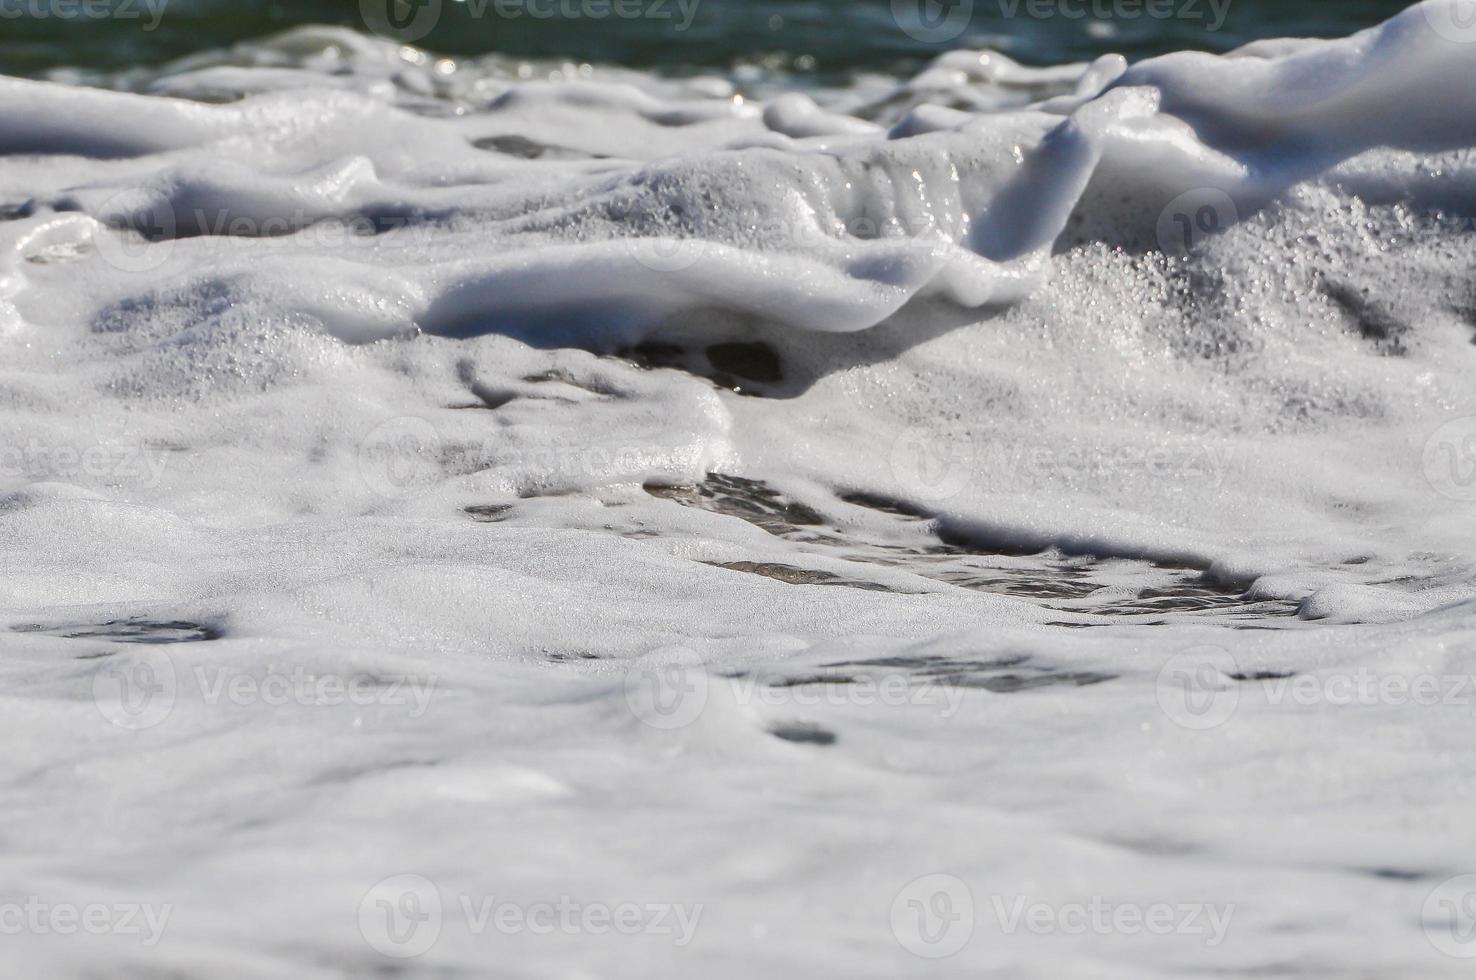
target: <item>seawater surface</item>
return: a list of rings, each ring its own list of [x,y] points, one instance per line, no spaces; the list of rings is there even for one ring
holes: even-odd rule
[[[1139,57],[1189,48],[1220,52],[1259,38],[1291,36],[1337,37],[1374,24],[1404,7],[1398,0],[1172,0],[950,0],[627,0],[394,0],[393,23],[384,15],[388,0],[299,0],[290,4],[215,0],[8,0],[0,6],[0,68],[10,73],[34,73],[57,67],[119,68],[146,65],[304,25],[324,24],[365,30],[366,24],[410,26],[426,49],[462,55],[494,51],[513,56],[559,56],[629,66],[682,68],[785,67],[804,75],[915,67],[948,47],[989,45],[1034,64],[1057,64],[1113,51]],[[930,23],[951,26],[937,34],[925,29]]]
[[[582,976],[1465,977],[1476,846],[1470,753],[1476,685],[1476,237],[1476,36],[1456,0],[1430,0],[1359,32],[1383,8],[1237,4],[1235,40],[1099,38],[1007,43],[965,33],[947,50],[925,50],[828,5],[773,5],[786,24],[810,23],[814,71],[773,59],[764,4],[725,5],[713,46],[641,52],[617,32],[393,43],[304,3],[290,15],[338,21],[240,41],[268,24],[246,7],[207,5],[107,62],[50,47],[61,34],[7,34],[0,97],[0,679],[5,807],[0,909],[10,963],[31,976]],[[1278,26],[1334,39],[1246,40]],[[62,908],[102,925],[67,933]]]

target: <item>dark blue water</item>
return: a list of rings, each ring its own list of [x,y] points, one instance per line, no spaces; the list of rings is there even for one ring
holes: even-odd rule
[[[494,51],[519,56],[565,56],[581,60],[674,68],[722,68],[753,61],[830,75],[861,69],[906,70],[950,46],[993,46],[1030,63],[1057,63],[1117,50],[1135,58],[1177,49],[1226,50],[1261,36],[1338,36],[1383,20],[1406,4],[1391,0],[894,0],[554,0],[409,0],[420,7],[395,7],[398,21],[412,25],[417,10],[430,11],[414,30],[434,22],[419,44],[445,53],[466,54]],[[405,4],[406,0],[290,0],[0,0],[0,72],[32,75],[61,65],[106,68],[160,63],[182,55],[310,22],[366,28],[365,8],[378,18],[385,3]]]

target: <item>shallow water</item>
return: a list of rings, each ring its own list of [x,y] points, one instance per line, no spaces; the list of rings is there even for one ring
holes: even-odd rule
[[[436,11],[435,21],[417,41],[428,49],[462,56],[493,51],[512,56],[550,56],[641,67],[728,69],[737,66],[789,69],[803,76],[869,69],[885,72],[913,68],[949,47],[991,46],[1032,64],[1057,64],[1112,51],[1138,58],[1188,48],[1221,52],[1258,38],[1296,36],[1337,37],[1374,24],[1402,8],[1398,0],[1357,0],[1334,3],[1276,0],[1180,0],[1165,17],[1140,4],[1123,6],[1121,16],[1100,16],[1116,9],[1101,2],[1015,3],[1010,0],[961,0],[930,18],[958,17],[966,29],[944,43],[901,31],[890,0],[676,0],[627,8],[568,0],[503,0],[501,7],[488,0],[425,0],[415,9]],[[31,74],[63,66],[112,69],[148,65],[303,25],[328,24],[365,30],[366,14],[377,15],[383,3],[303,0],[289,4],[229,3],[218,0],[98,0],[87,7],[65,0],[8,3],[4,11],[39,11],[43,16],[6,18],[0,44],[0,71]],[[408,8],[396,14],[412,24],[415,13]],[[904,21],[916,13],[903,5]]]

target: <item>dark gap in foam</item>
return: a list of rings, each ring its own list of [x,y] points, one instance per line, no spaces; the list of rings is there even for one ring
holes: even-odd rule
[[[820,746],[831,746],[837,742],[837,735],[832,731],[816,725],[803,723],[781,723],[769,728],[768,733],[779,739],[793,743]]]
[[[180,620],[153,620],[143,617],[130,617],[96,624],[31,624],[12,627],[14,632],[37,633],[71,639],[99,639],[122,643],[150,644],[155,645],[214,641],[224,637],[224,630],[216,625]]]
[[[1388,356],[1406,356],[1408,348],[1405,339],[1411,326],[1397,317],[1376,297],[1369,294],[1368,287],[1358,288],[1348,283],[1325,278],[1321,284],[1322,292],[1342,311],[1362,338],[1370,342],[1378,353]]]
[[[507,519],[513,509],[511,504],[486,504],[468,506],[462,509],[472,520],[482,523],[496,523]]]
[[[1219,578],[1191,562],[1159,558],[1101,556],[1086,549],[1064,549],[1058,546],[981,546],[975,536],[950,533],[918,508],[878,495],[848,490],[841,500],[891,517],[900,533],[895,540],[870,540],[832,525],[816,508],[790,498],[760,480],[712,472],[699,485],[646,485],[648,494],[685,506],[745,521],[796,546],[803,553],[822,554],[858,564],[894,568],[949,586],[1026,599],[1055,611],[1130,619],[1142,626],[1167,623],[1163,615],[1234,619],[1287,617],[1296,613],[1296,603],[1248,598],[1245,583]],[[832,573],[820,573],[766,560],[728,563],[724,566],[799,584],[845,584],[882,591],[903,591]],[[1124,588],[1141,582],[1125,595]]]
[[[699,351],[673,344],[649,342],[619,349],[615,355],[645,369],[670,368],[706,379],[716,386],[747,397],[781,397],[787,389],[787,377],[781,357],[771,345],[762,341],[735,341],[710,344]]]
[[[889,672],[905,672],[918,683],[941,687],[978,689],[1000,694],[1009,694],[1049,687],[1084,687],[1115,680],[1118,675],[1099,671],[1063,669],[1053,665],[1037,663],[1030,655],[1017,654],[985,658],[954,657],[937,655],[893,656],[862,660],[840,661],[822,664],[820,670],[844,670],[838,675],[815,673],[770,682],[770,687],[789,687],[819,684],[856,684],[861,677]]]
[[[850,579],[833,573],[770,562],[737,561],[733,562],[705,562],[701,563],[728,570],[761,576],[792,585],[814,585],[847,587],[869,591],[885,592],[897,594],[908,594],[881,584],[861,579]]]
[[[1270,669],[1260,669],[1256,670],[1231,672],[1228,676],[1232,679],[1239,682],[1250,682],[1287,679],[1296,676],[1296,672]]]
[[[539,142],[519,134],[501,134],[473,139],[470,144],[477,149],[499,153],[503,155],[525,160],[597,160],[608,159],[607,155],[593,153],[553,144]]]

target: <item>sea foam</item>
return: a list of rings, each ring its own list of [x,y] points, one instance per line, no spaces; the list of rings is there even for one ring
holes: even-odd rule
[[[949,51],[917,75],[797,90],[780,76],[675,78],[613,67],[434,55],[339,29],[307,28],[151,70],[0,80],[0,656],[12,805],[4,879],[62,902],[171,902],[179,908],[157,948],[75,945],[58,961],[46,937],[22,936],[14,955],[50,975],[194,973],[361,976],[395,958],[364,929],[381,881],[413,871],[444,901],[441,935],[418,965],[450,975],[610,973],[901,975],[919,964],[888,915],[916,880],[943,870],[971,887],[980,933],[954,963],[1013,976],[1176,976],[1247,973],[1462,975],[1428,940],[1422,902],[1470,855],[1469,702],[1342,698],[1348,679],[1469,679],[1476,632],[1476,441],[1472,67],[1456,0],[1432,0],[1347,40],[1261,42],[1236,52],[1034,68],[989,51]],[[484,936],[454,919],[462,895],[538,902],[563,889],[588,902],[707,905],[686,957],[662,937]],[[1209,903],[1238,909],[1212,957],[1198,937],[1002,933],[990,899],[1041,903]],[[1178,670],[1231,710],[1212,733],[1172,700]],[[643,682],[676,672],[704,696],[678,726]],[[139,676],[164,684],[139,702],[107,693]],[[324,694],[326,677],[371,700]]]

